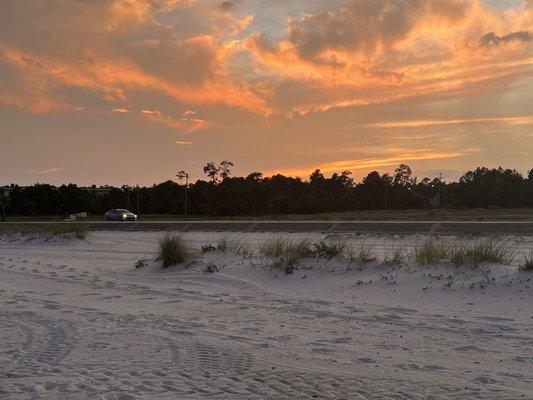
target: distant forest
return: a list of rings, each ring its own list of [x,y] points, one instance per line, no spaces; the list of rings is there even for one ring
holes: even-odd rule
[[[232,162],[223,162],[218,165],[209,162],[204,168],[207,179],[188,184],[188,174],[183,171],[177,172],[177,182],[168,181],[148,187],[131,187],[113,188],[79,187],[73,184],[57,187],[46,184],[37,184],[25,188],[14,185],[0,189],[0,208],[3,215],[53,215],[62,216],[69,213],[86,212],[93,214],[101,214],[112,208],[127,208],[139,214],[164,214],[204,216],[253,216],[339,212],[362,210],[386,210],[445,208],[459,209],[478,208],[516,208],[533,207],[533,168],[525,178],[517,170],[480,168],[466,173],[456,182],[444,182],[437,178],[433,179],[425,178],[418,180],[413,177],[410,167],[402,163],[393,174],[370,173],[360,182],[355,182],[348,171],[327,178],[317,169],[307,180],[279,175],[265,177],[256,171],[245,177],[231,177]]]

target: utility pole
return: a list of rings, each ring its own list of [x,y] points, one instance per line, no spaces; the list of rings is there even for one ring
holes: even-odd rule
[[[140,213],[139,200],[139,185],[137,185],[136,188],[136,195],[137,211],[137,215],[141,214]]]
[[[440,172],[438,177],[439,179],[439,204],[440,208],[443,208],[444,204],[444,201],[442,192],[442,188],[444,183],[443,180],[443,176],[442,172]]]
[[[130,208],[130,196],[129,187],[128,185],[124,185],[123,188],[126,193],[127,200],[127,204],[126,209],[129,210]]]
[[[386,181],[385,186],[385,207],[384,207],[386,211],[388,208],[388,184]]]
[[[185,179],[185,200],[184,215],[187,216],[188,212],[188,186],[189,174],[183,170],[178,172],[177,177],[180,181],[180,185],[183,179]]]

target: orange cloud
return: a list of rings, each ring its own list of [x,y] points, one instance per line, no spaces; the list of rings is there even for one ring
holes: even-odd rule
[[[184,133],[192,133],[192,132],[207,128],[210,125],[205,121],[198,118],[185,117],[179,118],[172,118],[167,116],[163,116],[161,112],[156,110],[142,110],[140,113],[141,116],[148,120],[153,122],[160,123],[168,127],[176,129]]]
[[[457,0],[414,2],[395,2],[387,0],[376,3],[357,0],[346,0],[341,7],[290,19],[287,37],[271,43],[265,34],[250,36],[243,45],[255,57],[255,73],[266,78],[275,91],[273,95],[279,109],[287,109],[302,114],[334,108],[389,102],[409,98],[467,95],[499,83],[528,76],[533,59],[531,55],[531,32],[533,16],[531,9],[526,7],[502,11],[491,9],[480,0]]]
[[[480,123],[498,123],[510,125],[526,125],[533,124],[533,116],[524,116],[522,117],[506,117],[484,118],[451,119],[445,120],[421,120],[399,121],[383,122],[367,125],[368,127],[377,128],[412,128],[432,126]]]
[[[460,152],[456,151],[444,152],[436,152],[429,149],[424,149],[414,152],[396,152],[395,154],[383,157],[373,157],[338,161],[311,166],[282,169],[269,171],[264,175],[269,176],[277,174],[281,174],[289,176],[298,176],[303,177],[307,176],[316,169],[319,169],[325,173],[341,172],[346,170],[351,171],[362,171],[385,167],[411,161],[432,160],[450,159],[464,156],[470,153],[466,151]]]

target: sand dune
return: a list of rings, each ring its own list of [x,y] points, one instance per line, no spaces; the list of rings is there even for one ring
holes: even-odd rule
[[[441,266],[422,267],[410,262],[394,266],[372,263],[361,265],[335,260],[306,260],[292,276],[266,266],[260,257],[245,258],[231,253],[209,252],[190,265],[162,270],[150,260],[144,268],[133,268],[138,260],[152,258],[158,233],[128,232],[94,232],[86,240],[3,237],[0,244],[0,398],[72,399],[77,398],[130,399],[138,398],[289,399],[310,398],[333,399],[441,399],[468,398],[501,399],[533,398],[533,273],[517,271],[516,266],[484,265],[477,269]],[[346,240],[371,244],[378,254],[389,246],[419,243],[422,237],[350,236]],[[223,234],[190,233],[186,238],[198,248]],[[243,234],[239,237],[254,249],[269,234]],[[519,249],[533,248],[533,238],[517,237],[508,239]],[[203,271],[208,262],[220,270],[212,275]],[[313,234],[308,237],[318,240],[323,235]]]

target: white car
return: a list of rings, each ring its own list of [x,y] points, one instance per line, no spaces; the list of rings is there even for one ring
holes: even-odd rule
[[[105,217],[106,221],[136,221],[138,218],[138,216],[128,210],[124,209],[112,209],[105,213]]]

